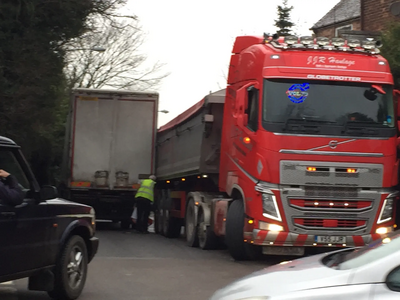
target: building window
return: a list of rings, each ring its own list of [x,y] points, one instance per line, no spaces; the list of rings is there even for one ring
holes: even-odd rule
[[[353,24],[348,24],[350,25],[346,25],[335,28],[335,37],[339,37],[341,36],[341,32],[346,31],[354,30],[353,29]]]

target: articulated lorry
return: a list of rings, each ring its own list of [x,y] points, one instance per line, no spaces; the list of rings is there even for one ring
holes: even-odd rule
[[[209,95],[173,120],[159,129],[157,134],[156,169],[158,194],[155,218],[156,231],[169,237],[177,237],[184,225],[188,245],[209,249],[215,248],[223,240],[233,258],[238,260],[256,257],[262,253],[269,255],[304,255],[305,248],[362,246],[393,230],[396,225],[394,218],[397,195],[395,187],[398,181],[397,132],[397,111],[395,106],[392,76],[387,62],[379,53],[379,41],[367,41],[304,37],[281,37],[265,35],[237,37],[233,47],[226,89]]]
[[[65,148],[64,185],[65,196],[72,201],[89,205],[95,209],[97,219],[110,220],[121,223],[122,228],[130,227],[135,194],[139,186],[139,180],[145,178],[154,173],[155,147],[155,142],[157,126],[158,100],[158,93],[152,93],[112,90],[86,89],[76,89],[72,92],[71,111],[68,119],[66,144]]]

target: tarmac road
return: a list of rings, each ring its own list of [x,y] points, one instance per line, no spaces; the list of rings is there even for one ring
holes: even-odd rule
[[[115,300],[119,299],[150,300],[156,299],[169,300],[206,300],[218,289],[237,279],[271,264],[278,263],[285,259],[280,257],[254,262],[237,262],[233,261],[226,250],[219,250],[207,251],[186,246],[184,239],[170,239],[151,233],[146,235],[137,233],[133,230],[122,231],[116,224],[103,222],[97,225],[97,235],[100,239],[100,247],[95,259],[89,264],[89,272],[85,288],[79,300]],[[46,293],[27,291],[27,279],[0,284],[0,300],[50,300]]]

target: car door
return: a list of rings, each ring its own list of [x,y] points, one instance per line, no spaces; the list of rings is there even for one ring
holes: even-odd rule
[[[9,148],[0,149],[0,167],[16,177],[25,195],[23,203],[15,207],[3,207],[4,213],[9,216],[8,227],[12,229],[12,236],[8,233],[9,237],[12,242],[11,249],[5,256],[11,258],[7,261],[12,264],[12,272],[20,272],[27,271],[41,267],[45,265],[48,246],[46,243],[48,237],[51,220],[46,217],[47,202],[39,203],[37,199],[34,199],[31,190],[32,185],[29,179],[29,175],[23,167],[24,165],[23,159],[18,150]]]
[[[392,270],[388,275],[385,282],[383,283],[376,284],[374,287],[373,293],[373,297],[370,299],[377,300],[391,300],[400,299],[400,266],[398,266]]]
[[[14,245],[14,237],[16,233],[17,222],[16,219],[15,208],[11,207],[0,204],[0,278],[6,275],[14,274],[14,267],[15,263],[19,263],[15,254],[13,250]]]

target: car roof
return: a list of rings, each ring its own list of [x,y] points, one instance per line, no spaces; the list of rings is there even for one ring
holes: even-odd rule
[[[0,136],[0,145],[3,146],[3,145],[10,146],[16,146],[16,143],[12,140],[3,136]]]

